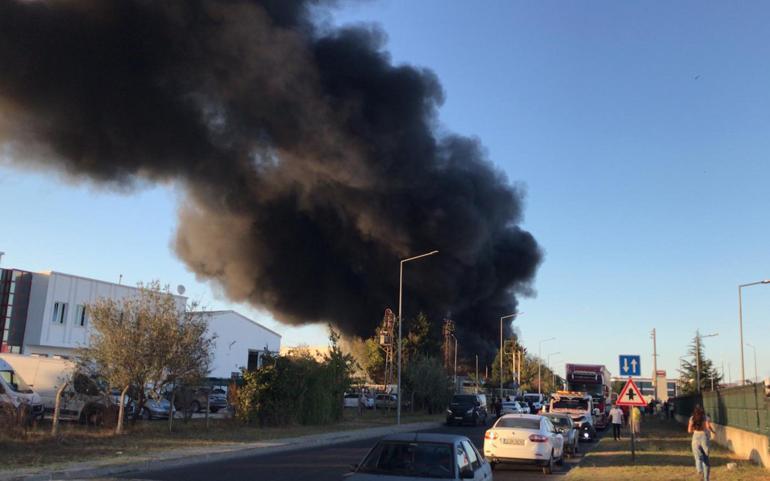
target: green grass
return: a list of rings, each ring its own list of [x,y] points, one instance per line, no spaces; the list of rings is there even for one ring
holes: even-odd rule
[[[586,455],[579,467],[570,471],[566,477],[566,481],[617,481],[631,479],[643,481],[695,481],[699,479],[696,473],[690,443],[691,437],[684,426],[675,423],[648,418],[643,421],[641,438],[637,441],[636,459],[632,462],[630,451],[630,442],[624,429],[622,441],[613,441],[610,433],[602,439],[594,449]],[[743,460],[739,460],[730,452],[712,443],[710,456],[711,462],[711,481],[767,481],[770,477],[770,471]],[[738,465],[736,469],[728,470],[727,463],[734,463]]]
[[[176,451],[183,455],[185,450],[222,447],[323,433],[389,426],[395,424],[395,413],[384,411],[366,411],[360,417],[355,410],[347,409],[342,422],[328,425],[269,427],[264,428],[240,425],[231,420],[211,419],[208,431],[202,418],[186,422],[175,420],[173,433],[169,434],[167,421],[138,422],[134,425],[128,424],[126,433],[120,436],[113,435],[112,430],[92,428],[68,423],[60,423],[60,435],[53,439],[50,435],[50,423],[45,423],[23,434],[12,437],[0,435],[0,450],[3,454],[4,461],[0,471],[25,469],[59,468],[66,464],[85,461],[103,464],[133,461],[163,451]],[[419,413],[402,413],[402,422],[436,422],[443,419],[441,415],[430,415]]]

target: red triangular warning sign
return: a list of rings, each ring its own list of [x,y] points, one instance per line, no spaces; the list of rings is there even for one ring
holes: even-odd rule
[[[641,392],[632,379],[629,378],[619,395],[615,404],[619,406],[634,406],[645,407],[647,405]]]

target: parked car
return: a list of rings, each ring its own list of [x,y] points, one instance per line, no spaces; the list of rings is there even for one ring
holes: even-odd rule
[[[474,394],[455,394],[452,399],[446,413],[446,421],[447,425],[469,423],[474,425],[485,424],[488,416],[486,406],[480,395]]]
[[[579,450],[579,440],[578,431],[570,415],[566,414],[552,413],[544,415],[549,418],[557,430],[564,438],[564,446],[565,451],[568,455],[573,456],[577,454]]]
[[[374,403],[377,409],[395,409],[397,405],[397,395],[391,394],[380,393],[375,395],[374,399]]]
[[[146,420],[159,419],[168,419],[170,409],[172,416],[176,411],[176,409],[171,409],[171,404],[169,400],[164,398],[156,399],[148,396],[141,411],[141,418]]]
[[[404,433],[388,436],[378,442],[369,452],[360,464],[355,465],[352,473],[346,479],[350,481],[405,480],[466,479],[480,481],[492,481],[491,466],[480,454],[467,437],[455,435],[428,433]]]
[[[176,410],[181,411],[187,411],[191,413],[197,413],[205,410],[208,404],[211,413],[215,413],[222,409],[228,408],[227,394],[222,388],[200,387],[181,387],[177,388],[174,396],[174,405]]]
[[[545,416],[529,414],[511,414],[500,417],[491,429],[486,430],[484,442],[484,454],[494,470],[496,465],[502,463],[525,464],[534,464],[542,467],[544,474],[551,474],[555,464],[563,463],[564,443],[564,438],[556,429],[549,419]]]
[[[124,414],[126,418],[133,416],[135,408],[135,402],[131,397],[129,393],[127,393],[124,400]],[[120,405],[121,390],[117,388],[112,388],[109,393],[112,402],[116,407]]]
[[[521,405],[516,401],[503,401],[501,405],[501,415],[510,414],[519,414],[523,413],[523,409]]]

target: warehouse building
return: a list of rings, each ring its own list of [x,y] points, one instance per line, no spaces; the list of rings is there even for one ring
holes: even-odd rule
[[[102,298],[121,299],[139,294],[139,288],[57,272],[33,272],[16,269],[0,269],[0,352],[16,353],[49,356],[72,357],[76,349],[88,345],[92,331],[86,306]],[[260,365],[262,356],[267,352],[276,353],[280,351],[281,335],[233,311],[212,311],[204,313],[209,325],[209,333],[216,335],[211,377],[229,377],[241,369]],[[172,296],[181,312],[186,308],[187,298],[180,294]]]

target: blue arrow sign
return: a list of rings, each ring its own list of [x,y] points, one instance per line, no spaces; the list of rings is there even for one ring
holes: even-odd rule
[[[619,360],[620,372],[619,370],[621,376],[640,376],[641,370],[641,364],[639,355],[619,355]]]

